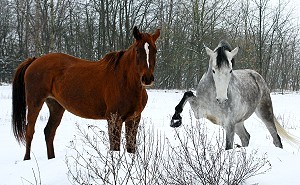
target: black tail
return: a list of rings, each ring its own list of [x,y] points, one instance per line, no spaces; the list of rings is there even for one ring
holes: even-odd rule
[[[25,142],[26,124],[26,100],[25,91],[24,76],[25,72],[28,67],[36,58],[28,58],[27,60],[20,64],[15,73],[13,81],[12,90],[12,109],[13,107],[12,114],[12,127],[14,135],[17,141],[23,143]]]

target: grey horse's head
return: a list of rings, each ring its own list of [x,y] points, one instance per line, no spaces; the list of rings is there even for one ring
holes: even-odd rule
[[[238,47],[232,50],[230,45],[225,41],[221,41],[217,47],[213,50],[209,49],[208,47],[204,46],[208,55],[210,56],[209,70],[211,70],[215,85],[216,91],[216,99],[219,103],[223,103],[227,101],[228,100],[227,93],[228,87],[232,74],[232,68],[234,64],[234,57],[238,52]]]

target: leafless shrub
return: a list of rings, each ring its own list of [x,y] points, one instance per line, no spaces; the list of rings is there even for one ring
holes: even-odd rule
[[[168,153],[169,159],[165,161],[164,166],[165,164],[164,172],[166,175],[165,181],[169,184],[178,184],[182,185],[187,184],[239,184],[251,177],[268,171],[271,167],[266,155],[259,157],[256,150],[249,151],[245,148],[236,148],[228,151],[224,150],[221,132],[216,137],[209,140],[207,136],[207,131],[203,123],[199,121],[191,126],[183,126],[184,131],[181,134],[177,129],[175,132],[175,137],[179,142],[181,144],[175,146],[170,143],[167,143],[168,147]]]
[[[164,140],[158,132],[155,138],[153,129],[145,129],[145,125],[144,122],[140,125],[137,137],[137,149],[135,154],[130,154],[126,153],[126,149],[122,148],[120,152],[109,151],[109,141],[107,133],[96,126],[89,126],[87,130],[77,125],[77,129],[79,133],[79,140],[76,137],[72,142],[70,148],[74,151],[76,155],[66,156],[66,163],[68,167],[68,174],[70,181],[74,184],[112,184],[117,185],[134,184],[138,185],[143,184],[156,184],[159,180],[159,173],[163,158],[161,156],[163,153],[164,145],[160,142]],[[122,138],[122,142],[121,146],[125,146],[125,138]],[[79,147],[79,142],[83,145]]]
[[[153,127],[151,128],[145,128],[145,122],[139,127],[138,137],[137,135],[138,144],[138,148],[136,153],[133,157],[135,161],[134,166],[136,174],[136,181],[135,179],[136,184],[142,184],[146,185],[153,184],[160,184],[161,175],[160,171],[163,169],[164,158],[163,158],[165,146],[164,139],[161,133],[155,132]]]
[[[251,177],[268,171],[271,167],[266,155],[259,157],[256,150],[251,151],[245,148],[238,148],[226,151],[223,145],[222,136],[223,132],[219,132],[217,136],[209,139],[205,125],[198,121],[192,125],[183,126],[175,130],[175,137],[166,137],[151,126],[147,129],[144,119],[139,127],[137,138],[137,149],[135,154],[128,154],[125,148],[121,148],[121,152],[113,152],[109,151],[109,141],[107,133],[96,126],[88,126],[87,130],[77,126],[80,139],[75,138],[70,146],[75,155],[66,156],[66,163],[69,170],[68,174],[71,183],[76,184],[102,184],[125,185],[129,184],[138,185],[142,184],[146,185],[163,184],[183,185],[192,184],[239,184]],[[121,146],[125,146],[123,137]]]
[[[35,155],[34,154],[33,152],[32,154],[34,157],[35,162],[37,170],[37,173],[34,168],[32,168],[32,172],[34,179],[34,183],[22,177],[21,176],[22,182],[24,181],[31,185],[42,185],[41,173],[40,170],[38,162]]]
[[[123,184],[119,182],[118,176],[121,170],[122,165],[121,161],[126,152],[113,152],[109,151],[109,143],[108,136],[105,131],[102,131],[99,127],[90,125],[86,130],[77,124],[78,135],[80,139],[75,138],[69,147],[75,151],[75,155],[66,156],[66,162],[69,170],[68,173],[71,182],[75,184],[100,184],[97,182],[101,182],[103,184]],[[77,146],[82,145],[79,147]]]

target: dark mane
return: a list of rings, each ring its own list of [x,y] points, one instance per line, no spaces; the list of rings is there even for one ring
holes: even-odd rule
[[[217,67],[219,68],[223,65],[224,61],[227,66],[229,65],[229,62],[225,53],[226,49],[228,51],[232,51],[232,49],[229,43],[225,41],[221,40],[223,41],[220,41],[218,48],[216,49],[217,53]],[[231,62],[232,64],[232,66],[233,68],[235,63],[234,58],[233,58]]]
[[[100,62],[104,62],[107,63],[107,66],[112,69],[116,69],[119,63],[120,59],[123,55],[126,52],[123,50],[119,51],[114,51],[107,54],[100,60]]]

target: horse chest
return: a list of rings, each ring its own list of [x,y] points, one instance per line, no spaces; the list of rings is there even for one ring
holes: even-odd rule
[[[106,115],[108,115],[113,112],[118,112],[118,114],[122,115],[122,116],[124,120],[129,120],[135,118],[140,115],[144,108],[146,104],[147,100],[147,93],[142,91],[133,91],[129,92],[123,91],[120,98],[116,98],[110,97],[112,98],[107,99],[106,104],[107,106]]]
[[[213,103],[209,103],[211,104],[206,104],[206,106],[201,107],[203,117],[207,119],[213,123],[219,125],[225,124],[223,123],[227,121],[226,120],[230,119],[231,115],[233,112],[227,107],[223,107],[217,104],[216,105]]]

